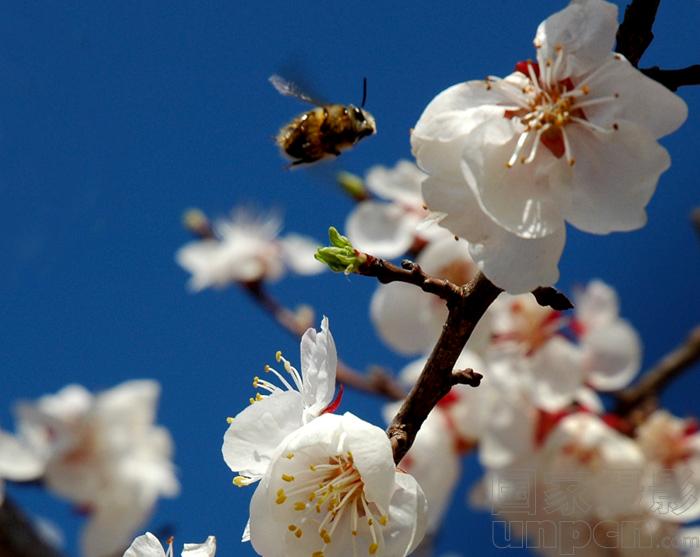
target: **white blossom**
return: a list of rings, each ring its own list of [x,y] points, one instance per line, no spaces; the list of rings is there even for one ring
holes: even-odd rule
[[[280,239],[281,219],[273,213],[256,215],[242,208],[233,210],[230,219],[217,220],[213,226],[214,237],[190,242],[178,250],[176,257],[177,263],[193,275],[188,284],[193,291],[200,291],[211,287],[222,288],[234,283],[243,283],[263,280],[272,281],[280,279],[287,269],[299,274],[308,275],[321,272],[325,267],[314,259],[314,253],[320,244],[309,238],[294,233]]]
[[[472,258],[491,280],[512,294],[555,283],[558,277],[557,265],[565,240],[565,221],[582,230],[599,234],[637,229],[646,223],[645,207],[653,194],[660,175],[671,165],[668,153],[656,140],[680,127],[687,115],[687,107],[679,97],[635,69],[623,56],[611,53],[617,26],[617,7],[602,0],[573,0],[567,8],[551,16],[539,26],[535,40],[538,61],[517,64],[517,71],[504,79],[494,78],[457,84],[440,93],[426,108],[412,134],[412,148],[420,167],[431,176],[423,184],[423,194],[429,209],[444,215],[441,225],[469,241]]]
[[[43,396],[34,403],[24,402],[17,406],[18,430],[23,440],[45,463],[44,481],[48,488],[89,512],[89,520],[82,538],[83,553],[88,557],[100,557],[123,548],[137,529],[147,520],[159,496],[174,496],[180,491],[171,460],[173,450],[171,437],[167,430],[154,424],[160,386],[154,381],[140,380],[127,382],[94,396],[79,385],[69,385],[55,394]]]
[[[173,541],[171,537],[167,542],[168,548],[166,552],[159,540],[152,533],[148,532],[136,538],[124,554],[123,557],[173,557]],[[183,550],[181,554],[182,557],[214,557],[216,553],[216,538],[210,535],[204,542],[193,544],[184,544]]]
[[[411,475],[395,470],[389,439],[382,430],[348,413],[341,415],[325,414],[287,436],[277,450],[251,501],[250,537],[253,548],[263,557],[342,557],[355,554],[394,557],[408,555],[420,542],[425,532],[427,505],[420,487]]]
[[[329,328],[328,319],[324,317],[321,323],[321,333],[312,328],[307,330],[302,337],[300,345],[301,363],[301,374],[279,351],[276,355],[277,362],[282,362],[289,380],[282,374],[267,364],[264,369],[276,377],[283,387],[258,377],[253,378],[253,386],[266,394],[258,394],[249,400],[251,404],[233,418],[225,435],[222,450],[223,457],[228,466],[239,474],[234,481],[239,486],[248,485],[260,479],[264,474],[277,447],[286,436],[317,417],[327,410],[333,400],[337,365],[337,353],[335,343]]]
[[[346,221],[346,232],[353,245],[360,250],[379,257],[394,258],[406,253],[418,239],[422,241],[430,241],[450,234],[433,223],[425,221],[429,214],[425,208],[421,192],[421,182],[426,176],[414,163],[406,160],[400,160],[392,169],[378,165],[371,168],[367,173],[365,182],[368,190],[385,201],[370,199],[359,202]]]
[[[637,439],[639,445],[649,462],[646,491],[645,495],[649,508],[662,520],[674,522],[689,522],[700,518],[700,435],[697,422],[690,420],[682,420],[663,410],[657,410],[638,428]]]

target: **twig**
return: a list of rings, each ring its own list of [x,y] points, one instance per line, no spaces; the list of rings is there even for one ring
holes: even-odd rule
[[[373,368],[371,373],[365,374],[358,372],[339,360],[337,370],[337,380],[343,384],[363,392],[384,396],[393,400],[402,400],[405,395],[405,390],[386,373],[379,368]],[[296,314],[281,304],[266,291],[261,281],[240,284],[245,291],[283,327],[287,331],[295,337],[301,337],[308,327],[300,321]]]
[[[6,497],[4,502],[0,507],[0,556],[5,557],[62,557],[62,554],[38,535],[33,525],[20,509],[15,505],[13,501]]]
[[[358,269],[358,273],[366,276],[375,277],[383,284],[394,282],[404,282],[418,286],[424,291],[438,296],[449,302],[458,299],[461,295],[460,287],[445,279],[434,278],[424,273],[420,266],[409,260],[403,260],[400,267],[380,258],[365,253],[367,259]]]
[[[695,207],[691,213],[691,222],[696,232],[700,235],[700,207]]]
[[[694,364],[700,360],[700,326],[696,326],[691,332],[685,342],[663,358],[634,385],[617,393],[616,397],[617,401],[615,413],[622,416],[628,416],[639,409],[646,409],[653,405],[660,394],[671,382]]]
[[[570,300],[562,293],[552,287],[539,287],[531,292],[534,296],[539,304],[544,307],[548,306],[557,311],[562,311],[570,309],[574,307]]]
[[[632,0],[625,10],[624,19],[618,29],[616,51],[622,54],[636,67],[644,53],[651,43],[654,37],[652,30],[660,0]]]
[[[662,69],[656,66],[639,70],[644,74],[665,86],[672,91],[676,91],[680,86],[700,85],[700,64],[696,64],[680,69]]]
[[[456,362],[480,318],[502,290],[489,281],[483,274],[479,273],[469,284],[459,288],[459,296],[448,301],[448,317],[441,334],[418,380],[403,403],[387,430],[393,449],[394,461],[398,464],[411,446],[422,424],[436,404],[448,393],[457,380],[453,371]],[[458,377],[462,376],[458,371]]]

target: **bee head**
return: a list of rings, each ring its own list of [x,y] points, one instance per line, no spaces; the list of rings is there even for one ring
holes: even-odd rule
[[[351,105],[348,108],[348,112],[352,121],[359,138],[371,135],[376,133],[376,125],[374,117],[369,112],[362,108]]]

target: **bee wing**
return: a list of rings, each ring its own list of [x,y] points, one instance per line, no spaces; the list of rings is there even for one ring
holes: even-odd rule
[[[277,74],[274,74],[269,77],[270,82],[279,93],[285,96],[290,96],[314,105],[321,105],[324,104],[311,97],[304,92],[295,84],[286,80]]]

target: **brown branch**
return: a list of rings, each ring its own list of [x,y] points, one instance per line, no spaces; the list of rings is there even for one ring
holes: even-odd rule
[[[691,213],[690,219],[693,226],[696,232],[700,235],[700,207],[695,207]]]
[[[651,43],[654,37],[652,30],[660,0],[632,0],[625,10],[624,19],[618,29],[616,51],[622,54],[636,67],[644,53]]]
[[[552,287],[538,287],[531,292],[534,296],[539,304],[544,307],[550,307],[557,311],[562,311],[570,309],[574,307],[570,300],[562,293]]]
[[[489,306],[496,298],[502,290],[489,281],[483,274],[479,273],[471,282],[459,289],[460,296],[448,301],[448,317],[441,334],[418,380],[403,403],[387,430],[392,446],[395,462],[398,464],[410,448],[422,424],[436,404],[447,394],[455,383],[454,366],[476,325]]]
[[[680,69],[662,69],[656,66],[639,70],[644,74],[665,86],[672,91],[676,91],[680,86],[700,85],[700,64],[696,64]]]
[[[61,557],[61,553],[49,544],[41,537],[37,533],[32,523],[16,505],[7,496],[4,502],[0,507],[0,557]]]
[[[700,360],[700,326],[696,326],[691,332],[685,342],[663,358],[634,385],[617,393],[616,397],[617,401],[615,413],[622,416],[628,416],[640,409],[644,410],[654,406],[657,398],[670,383]]]
[[[393,400],[402,400],[406,394],[404,389],[388,374],[380,368],[374,367],[371,373],[363,374],[353,369],[339,359],[337,370],[337,380],[341,383],[362,392],[384,396]],[[287,331],[295,337],[301,337],[308,327],[308,324],[303,323],[295,313],[281,304],[266,291],[262,282],[241,283],[242,288]]]
[[[377,257],[365,253],[366,261],[359,268],[357,272],[365,276],[376,277],[381,283],[402,282],[416,285],[424,291],[436,295],[449,302],[458,299],[461,295],[460,287],[445,279],[441,279],[429,276],[415,263],[406,259],[402,261],[401,267]]]

